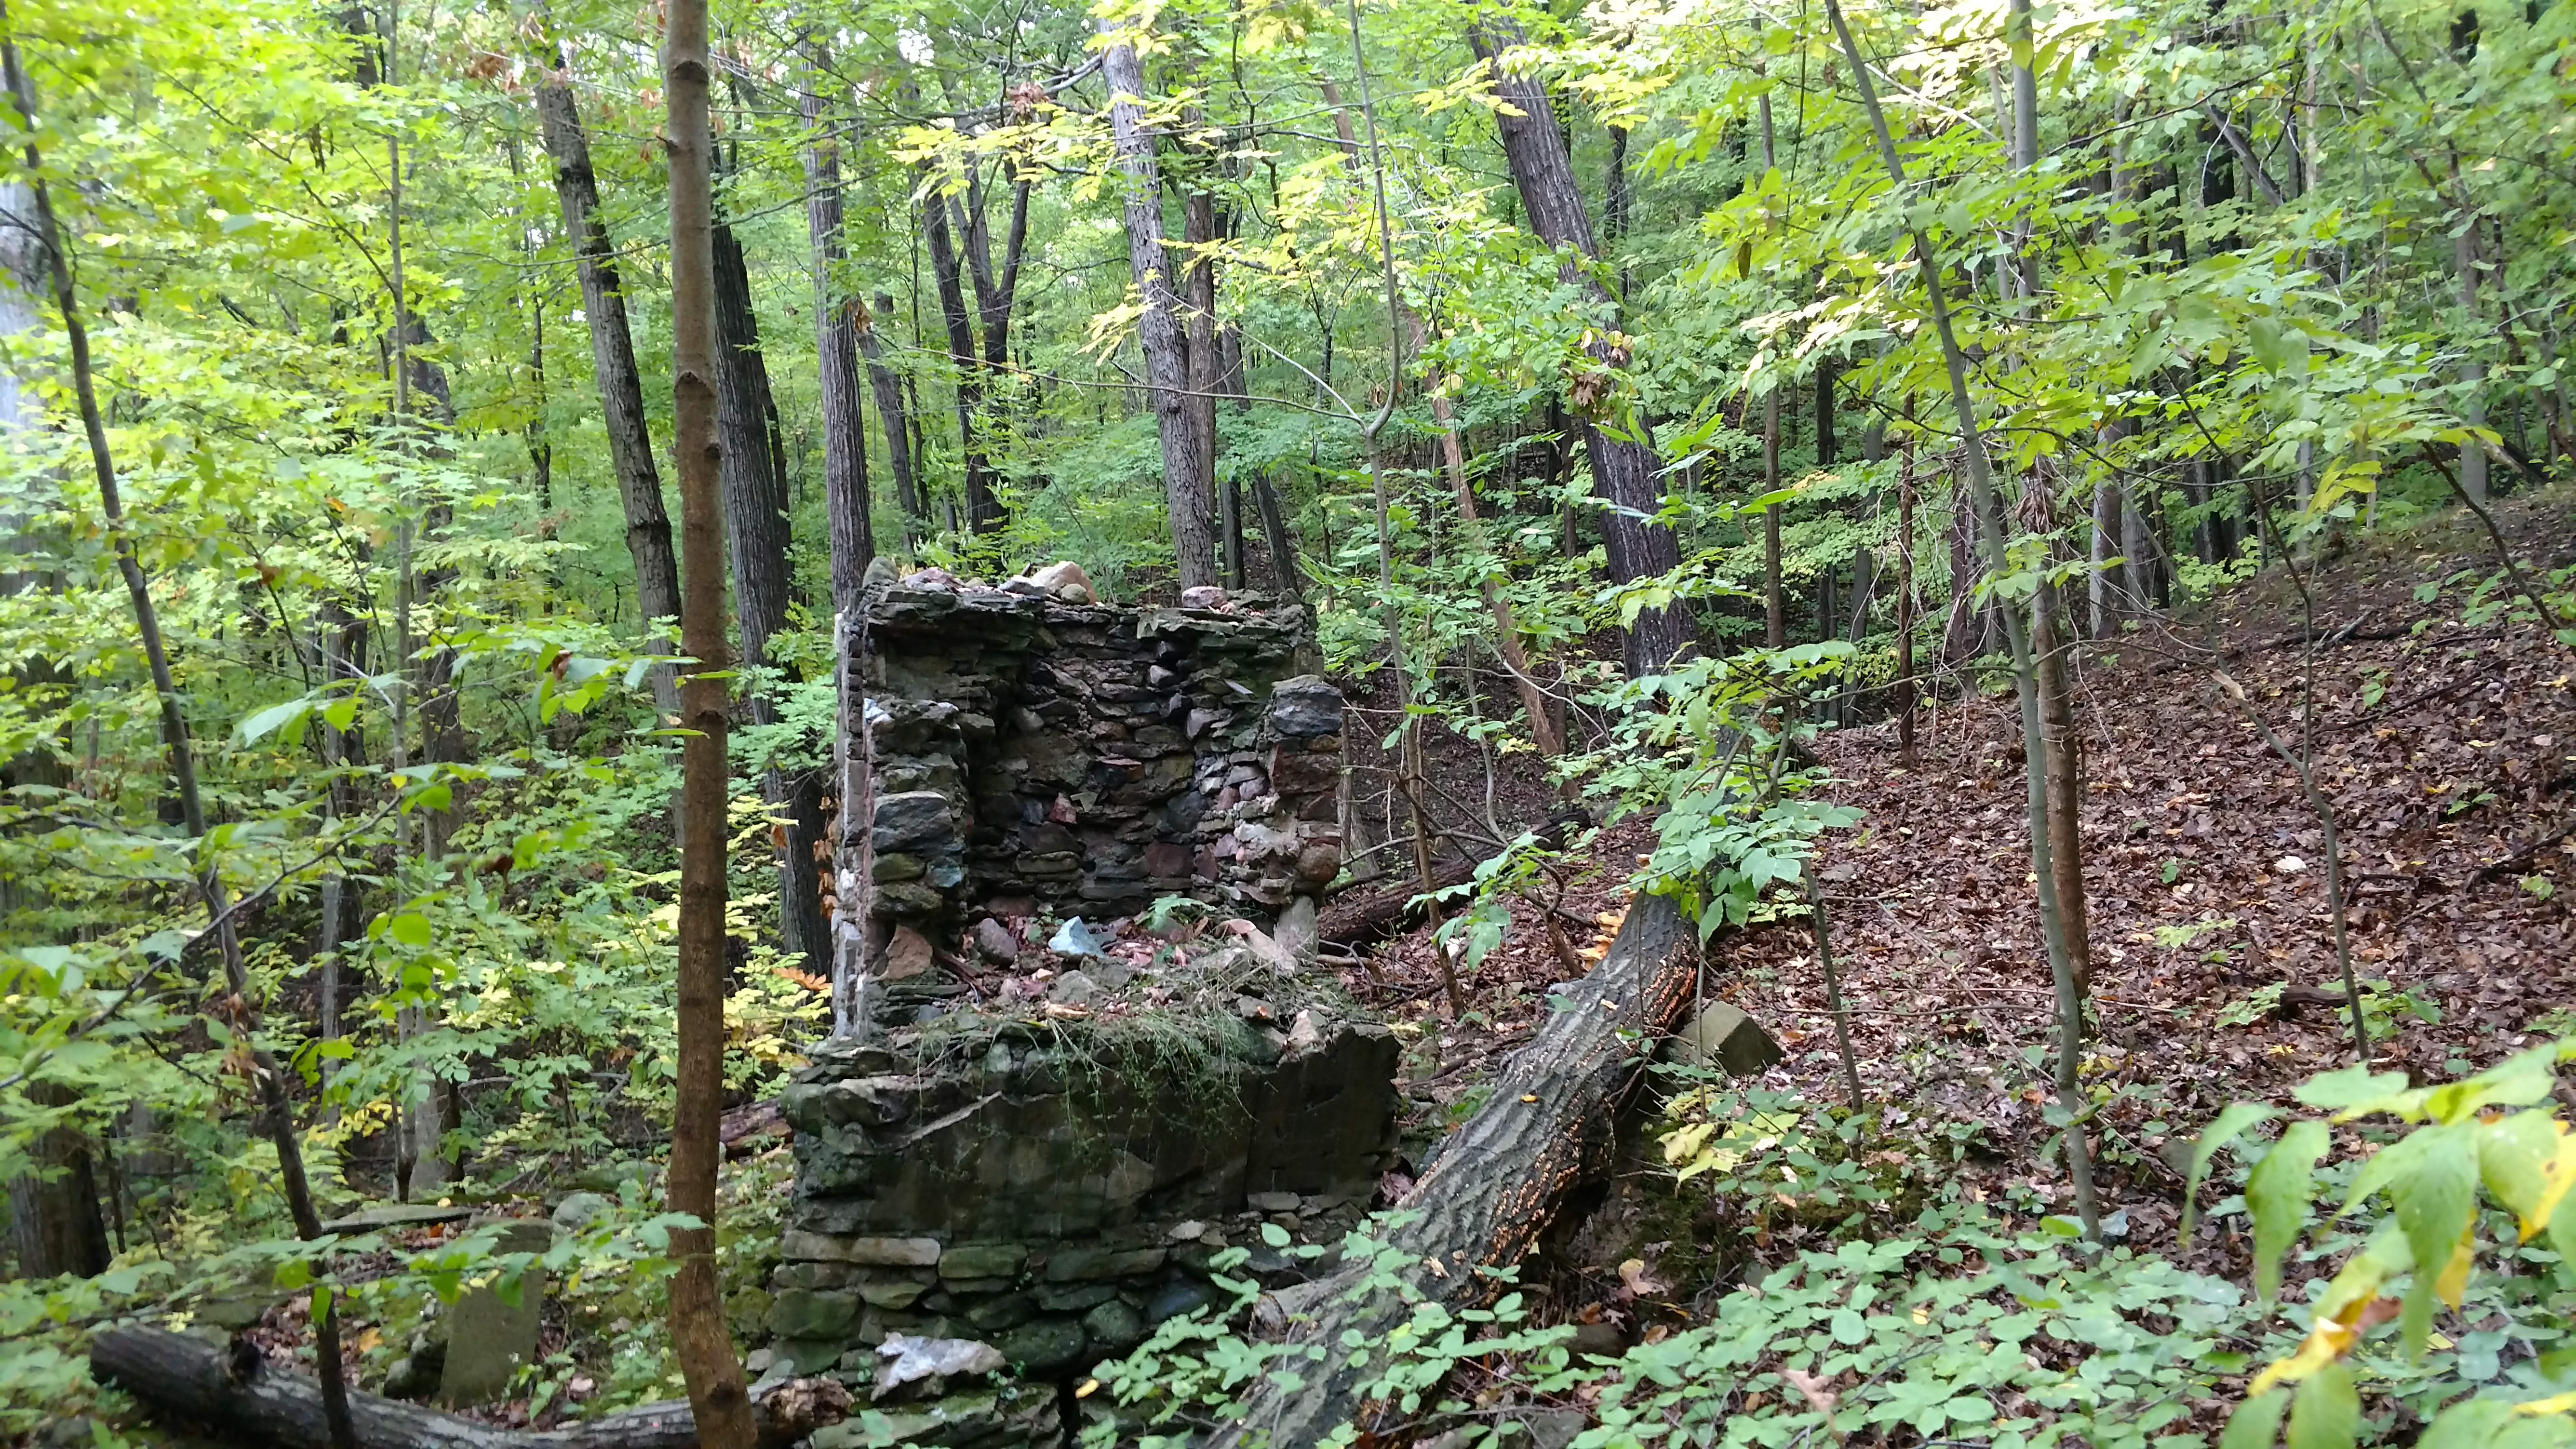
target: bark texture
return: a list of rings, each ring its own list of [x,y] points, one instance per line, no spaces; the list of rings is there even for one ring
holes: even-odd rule
[[[324,1449],[328,1444],[318,1386],[307,1377],[268,1366],[249,1346],[147,1327],[125,1327],[99,1334],[91,1346],[91,1373],[100,1383],[113,1383],[166,1417],[205,1425],[246,1442],[295,1449]],[[358,1449],[690,1449],[719,1440],[700,1437],[688,1402],[672,1401],[644,1405],[550,1432],[501,1429],[414,1404],[353,1392],[348,1405]],[[845,1416],[850,1402],[847,1391],[827,1379],[775,1382],[751,1408],[758,1444],[777,1449]]]
[[[614,245],[605,225],[587,138],[569,85],[559,65],[537,91],[538,109],[566,232],[574,247],[604,425],[625,519],[627,544],[635,568],[639,613],[644,621],[678,617],[680,606],[678,566],[645,414],[640,379]]]
[[[1543,82],[1536,76],[1500,66],[1502,56],[1525,41],[1518,25],[1505,16],[1480,13],[1468,36],[1477,56],[1496,65],[1496,95],[1518,114],[1495,113],[1509,167],[1532,230],[1550,247],[1569,253],[1562,276],[1582,290],[1605,322],[1616,315],[1617,304],[1587,264],[1598,259],[1598,247],[1567,144]],[[1678,546],[1672,531],[1651,522],[1661,509],[1660,462],[1642,416],[1613,436],[1606,397],[1600,406],[1579,408],[1596,493],[1608,506],[1603,525],[1610,576],[1618,584],[1656,577],[1679,565]],[[1646,611],[1623,634],[1623,660],[1631,676],[1658,671],[1690,645],[1687,618],[1678,608]],[[1615,373],[1627,365],[1626,353],[1603,338],[1589,348],[1595,363]]]
[[[1200,481],[1206,474],[1191,396],[1181,304],[1165,259],[1159,169],[1141,103],[1147,92],[1135,47],[1119,40],[1113,23],[1102,20],[1101,32],[1114,41],[1103,50],[1103,74],[1110,92],[1111,128],[1116,156],[1126,179],[1124,218],[1132,278],[1142,304],[1138,326],[1164,467],[1164,485],[1179,584],[1185,588],[1218,583],[1214,531],[1207,494]]]
[[[1454,1307],[1475,1306],[1498,1291],[1479,1270],[1516,1266],[1533,1248],[1569,1191],[1612,1167],[1615,1107],[1639,1075],[1637,1046],[1669,1032],[1692,1006],[1696,973],[1691,926],[1666,896],[1635,899],[1608,954],[1588,976],[1564,990],[1569,1008],[1554,1013],[1530,1044],[1509,1057],[1486,1107],[1435,1147],[1401,1209],[1414,1215],[1392,1235],[1391,1244],[1426,1269],[1417,1286]],[[1373,1344],[1411,1315],[1409,1306],[1388,1293],[1351,1297],[1364,1269],[1353,1267],[1300,1296],[1310,1306],[1294,1329],[1297,1340],[1328,1346],[1327,1365],[1309,1370],[1310,1383],[1287,1393],[1268,1383],[1249,1400],[1245,1417],[1214,1440],[1226,1449],[1282,1449],[1315,1444],[1362,1409],[1359,1386],[1384,1366],[1374,1354],[1354,1368],[1339,1347],[1351,1331]]]
[[[110,1264],[109,1244],[88,1137],[74,1126],[56,1126],[36,1135],[26,1149],[32,1171],[8,1183],[7,1202],[11,1217],[10,1242],[20,1280],[40,1280],[68,1274],[85,1277],[105,1272]],[[41,1081],[26,1088],[30,1101],[58,1109],[72,1104],[70,1089]]]
[[[982,369],[965,292],[949,201],[934,188],[921,201],[925,237],[954,375],[955,408],[960,434],[969,530],[983,533],[999,526],[1000,512],[992,481],[984,436]],[[921,167],[925,183],[933,178],[927,162]]]
[[[915,473],[902,380],[887,362],[875,329],[894,320],[894,304],[890,294],[876,293],[874,313],[854,306],[850,318],[876,403],[885,444],[888,470],[893,478],[898,504],[906,519],[908,543],[913,527],[927,520],[927,510]]]
[[[867,564],[874,554],[856,335],[859,325],[852,314],[865,305],[845,295],[838,274],[844,255],[839,143],[817,88],[800,92],[800,111],[811,140],[803,152],[809,236],[815,256],[818,376],[824,447],[825,507],[829,531],[831,600],[835,614],[855,608]],[[807,60],[815,74],[828,72],[828,57],[821,39],[808,36]]]
[[[772,400],[743,251],[728,226],[719,221],[712,227],[717,331],[720,344],[718,375],[721,471],[741,666],[747,670],[768,665],[768,641],[785,627],[794,579],[788,493],[771,437]],[[781,926],[786,949],[806,956],[809,971],[826,969],[828,948],[813,846],[821,837],[821,783],[813,774],[771,769],[764,777],[764,798],[788,820],[779,847]],[[779,720],[775,701],[757,685],[746,694],[745,712],[752,724],[767,726]]]
[[[716,270],[707,0],[670,0],[664,50],[673,319],[674,443],[683,513],[683,648],[697,663],[683,686],[683,823],[677,957],[677,1049],[673,1143],[667,1175],[667,1205],[710,1226],[672,1232],[671,1251],[678,1264],[670,1292],[671,1331],[701,1442],[711,1449],[750,1449],[757,1439],[753,1413],[730,1337],[713,1252],[723,1087],[726,880],[727,718],[725,682],[708,676],[728,662],[722,615],[726,532],[722,502]]]

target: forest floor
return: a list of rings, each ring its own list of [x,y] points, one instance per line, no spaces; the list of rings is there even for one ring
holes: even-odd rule
[[[2270,569],[2180,620],[2129,635],[2083,664],[2080,687],[2086,782],[2082,825],[2096,1023],[2084,1078],[2112,1098],[2098,1114],[2102,1210],[2134,1243],[2168,1249],[2182,1204],[2184,1143],[2232,1099],[2271,1099],[2354,1056],[2334,944],[2322,831],[2294,771],[2215,682],[2227,670],[2284,743],[2299,747],[2303,606],[2284,569]],[[2313,584],[2315,773],[2337,812],[2353,967],[2363,982],[2373,1064],[2427,1081],[2461,1074],[2576,1023],[2566,899],[2576,821],[2576,655],[2527,622],[2508,622],[2475,588],[2498,573],[2492,540],[2472,515],[2449,509],[2326,558]],[[1831,732],[1818,743],[1837,799],[1864,812],[1859,826],[1825,841],[1819,868],[1863,1094],[1885,1125],[1970,1144],[1966,1162],[1942,1173],[1957,1191],[2016,1215],[2074,1211],[2045,1121],[2054,1004],[2030,881],[2018,715],[2007,679],[1923,710],[1910,767],[1891,721]],[[1471,1112],[1500,1057],[1535,1031],[1559,968],[1536,905],[1517,903],[1513,935],[1467,984],[1471,1013],[1449,1020],[1427,926],[1384,943],[1352,990],[1415,1025],[1412,1143],[1426,1143]],[[1786,1059],[1748,1086],[1824,1105],[1846,1095],[1812,921],[1802,911],[1710,942],[1706,989],[1769,1028]],[[2576,560],[2576,498],[2556,489],[2494,510],[2512,550],[2535,578]],[[1634,821],[1606,830],[1563,904],[1578,917],[1611,908],[1646,830]],[[1602,1223],[1575,1234],[1565,1272],[1617,1295],[1621,1232]],[[2215,1272],[2242,1269],[2235,1240],[2204,1224],[2188,1256]]]

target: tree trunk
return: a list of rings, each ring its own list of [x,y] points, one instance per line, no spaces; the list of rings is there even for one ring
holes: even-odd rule
[[[1269,557],[1273,587],[1290,603],[1303,603],[1303,581],[1293,540],[1270,471],[1264,468],[1253,475],[1252,488],[1256,509],[1260,516]]]
[[[982,330],[982,364],[985,377],[983,426],[987,479],[993,478],[989,455],[1007,437],[1009,401],[1016,393],[1009,379],[1011,330],[1018,276],[1028,233],[1028,210],[1033,182],[1024,178],[1013,183],[1012,211],[998,274],[994,267],[982,170],[978,167],[970,170],[962,232],[968,273],[974,287],[977,314]],[[998,530],[1005,518],[998,497],[989,502],[991,516],[981,531]]]
[[[2002,612],[2013,664],[2025,746],[2026,809],[2038,909],[2060,1016],[2056,1082],[2060,1107],[2071,1116],[2084,1110],[2078,1067],[2084,1006],[2072,973],[2047,828],[2047,773],[2037,667],[2029,635],[2015,610]],[[1943,275],[1943,259],[1920,226],[1911,237],[1934,330],[1940,344],[1972,505],[1981,523],[1988,568],[2000,577],[2008,564],[2007,527],[1969,385],[1970,363],[1953,326]],[[1825,12],[1858,93],[1890,183],[1901,191],[1908,184],[1902,158],[1879,103],[1866,62],[1836,0],[1825,0]],[[2100,1219],[2088,1136],[2079,1121],[2062,1136],[2078,1213],[2086,1236],[2098,1240]],[[2014,0],[2015,21],[2027,25],[2028,0]]]
[[[2087,560],[2090,572],[2087,581],[2087,613],[2083,632],[2088,638],[2103,639],[2117,635],[2122,607],[2108,561],[2117,555],[2120,524],[2116,474],[2105,473],[2096,480],[2090,502],[2090,525],[2087,537]],[[2116,450],[2119,433],[2116,422],[2099,430],[2105,456]]]
[[[663,56],[667,116],[663,142],[669,163],[674,445],[683,512],[684,650],[696,662],[683,687],[683,822],[677,956],[675,1111],[666,1197],[669,1210],[695,1216],[705,1226],[673,1230],[669,1246],[678,1266],[670,1291],[670,1331],[701,1440],[708,1449],[751,1449],[758,1435],[730,1335],[714,1258],[723,1085],[728,737],[725,682],[712,676],[728,664],[722,616],[726,552],[720,391],[729,368],[719,366],[717,228],[714,224],[707,0],[669,0]]]
[[[1514,612],[1502,593],[1496,575],[1503,565],[1493,557],[1465,465],[1453,403],[1436,377],[1428,380],[1425,388],[1437,424],[1445,469],[1459,510],[1466,552],[1478,560],[1480,594],[1496,630],[1496,651],[1512,680],[1528,721],[1532,742],[1542,759],[1552,761],[1564,750],[1561,727],[1551,699],[1535,678],[1517,628]],[[1407,315],[1415,351],[1419,353],[1426,336],[1419,318]]]
[[[1454,1309],[1478,1306],[1496,1286],[1475,1270],[1514,1268],[1530,1252],[1571,1190],[1612,1170],[1616,1109],[1640,1074],[1641,1049],[1675,1028],[1693,1003],[1698,975],[1693,929],[1667,896],[1635,897],[1607,956],[1586,978],[1564,989],[1569,1009],[1553,1012],[1530,1044],[1508,1057],[1486,1107],[1434,1146],[1401,1210],[1418,1215],[1393,1232],[1392,1244],[1426,1270],[1415,1286]],[[1384,1367],[1371,1352],[1354,1366],[1338,1347],[1347,1340],[1373,1346],[1412,1314],[1409,1305],[1383,1291],[1353,1296],[1368,1269],[1356,1266],[1298,1292],[1308,1320],[1298,1339],[1329,1348],[1303,1386],[1284,1390],[1267,1380],[1251,1395],[1244,1417],[1213,1440],[1219,1446],[1312,1445],[1359,1411],[1358,1386]]]
[[[1103,50],[1103,74],[1110,93],[1110,120],[1116,156],[1126,179],[1124,217],[1132,280],[1144,303],[1137,327],[1158,431],[1178,584],[1186,589],[1218,582],[1209,500],[1199,481],[1207,472],[1191,407],[1187,352],[1178,300],[1164,259],[1159,170],[1141,105],[1147,93],[1135,47],[1121,40],[1112,21],[1099,21],[1100,33],[1114,41]]]
[[[1217,448],[1216,401],[1224,370],[1217,339],[1215,263],[1205,250],[1216,242],[1219,228],[1212,194],[1193,187],[1183,198],[1184,252],[1179,264],[1182,302],[1188,308],[1185,328],[1186,364],[1191,423],[1196,436],[1195,452],[1200,471],[1196,485],[1212,505],[1216,502],[1215,465]],[[1233,507],[1223,509],[1222,560],[1228,585],[1239,587],[1239,516]]]
[[[1830,357],[1818,359],[1815,381],[1815,451],[1817,467],[1830,467],[1838,461],[1839,455],[1836,431],[1836,401],[1835,389],[1839,368],[1835,361]]]
[[[993,492],[980,419],[982,408],[981,365],[960,273],[960,263],[951,229],[948,200],[934,190],[920,202],[925,233],[954,375],[955,409],[960,429],[968,528],[978,534],[998,527],[1001,519],[998,501]],[[932,173],[925,162],[921,172],[926,181]]]
[[[2082,739],[2072,696],[2072,639],[2060,589],[2044,584],[2034,611],[2034,648],[2039,676],[2042,736],[2048,760],[2047,813],[2050,853],[2066,947],[2065,955],[2080,999],[2090,1001],[2089,913],[2084,883],[2080,812],[2083,794]]]
[[[1572,252],[1560,276],[1580,288],[1605,321],[1616,314],[1616,300],[1577,262],[1597,258],[1598,249],[1565,140],[1544,85],[1536,76],[1514,70],[1497,74],[1496,94],[1507,106],[1495,115],[1514,182],[1533,230],[1549,247]],[[1586,452],[1593,469],[1596,494],[1610,504],[1603,523],[1611,579],[1622,584],[1657,577],[1679,565],[1678,544],[1670,529],[1651,522],[1661,510],[1660,462],[1642,417],[1633,421],[1634,440],[1608,436],[1599,409],[1582,409]],[[1680,608],[1646,610],[1623,635],[1623,660],[1631,677],[1658,671],[1690,647],[1688,620]],[[1490,62],[1524,41],[1517,24],[1487,11],[1479,14],[1468,36],[1476,55]],[[1627,354],[1603,339],[1589,348],[1595,363],[1614,372],[1626,368]]]
[[[970,178],[967,229],[967,259],[976,293],[977,312],[983,330],[983,360],[999,389],[1001,373],[1010,365],[1009,348],[1018,277],[1028,234],[1028,214],[1033,182],[1025,177],[1013,182],[1012,213],[1004,242],[1002,262],[998,274],[993,267],[980,170]]]
[[[1914,675],[1915,588],[1914,547],[1915,439],[1910,429],[1903,446],[1898,478],[1899,524],[1898,579],[1895,622],[1896,648],[1895,712],[1897,716],[1900,766],[1909,769],[1916,767],[1916,717],[1919,691]],[[1913,415],[1910,399],[1907,405],[1908,422]]]
[[[10,33],[0,28],[0,73],[29,137],[23,152],[35,232],[67,343],[70,377],[98,495],[101,519],[128,597],[158,706],[158,722],[184,830],[191,841],[203,841],[209,832],[189,732],[153,597],[125,515],[72,266],[33,137],[40,109]],[[259,1124],[276,1152],[279,1182],[299,1239],[310,1242],[322,1236],[280,1065],[258,1038],[258,1014],[225,883],[209,858],[194,881],[220,952],[231,1028],[248,1051],[250,1075],[260,1102]],[[316,1356],[323,1370],[318,1392],[326,1440],[336,1449],[353,1449],[335,1316],[330,1299],[317,1293],[311,1303]]]
[[[42,1280],[66,1274],[88,1278],[108,1270],[110,1251],[88,1136],[76,1127],[65,1125],[42,1130],[26,1146],[31,1171],[8,1183],[7,1200],[11,1218],[10,1240],[20,1280]],[[27,1100],[40,1107],[65,1108],[75,1104],[71,1089],[49,1082],[35,1082],[26,1087]]]
[[[7,1184],[12,1243],[21,1279],[96,1275],[109,1267],[108,1242],[85,1134],[68,1126],[45,1130],[26,1146],[33,1170]],[[0,181],[0,344],[6,344],[9,365],[0,367],[0,447],[27,441],[48,426],[39,394],[48,370],[37,351],[25,345],[43,324],[35,299],[45,293],[47,262],[33,225],[33,192],[22,180]],[[8,762],[2,782],[9,786],[70,784],[49,741]],[[19,685],[64,678],[54,661],[38,659],[10,671]],[[70,1089],[38,1081],[25,1089],[31,1103],[62,1108],[73,1103]],[[42,882],[8,883],[12,904],[41,905],[46,892]],[[0,591],[12,594],[41,586],[38,574],[13,572],[0,580]],[[24,536],[30,518],[14,511],[5,524],[10,546],[35,543]]]
[[[323,1040],[338,1038],[341,1000],[340,947],[359,932],[362,916],[358,883],[335,859],[317,889],[317,919],[313,955],[322,964],[316,1030]],[[327,596],[317,614],[316,638],[326,692],[341,683],[355,689],[367,676],[367,631],[364,617],[351,613],[340,596]],[[361,812],[361,784],[347,772],[365,763],[365,738],[353,720],[351,729],[341,730],[323,721],[320,740],[325,765],[334,771],[324,806],[329,820],[346,820]],[[323,1066],[326,1079],[336,1064],[326,1060]]]
[[[769,385],[744,255],[729,226],[719,219],[713,226],[722,482],[742,668],[765,667],[769,638],[785,627],[792,586],[789,498],[768,443]],[[750,695],[754,718],[765,724],[771,704],[756,688]]]
[[[1763,557],[1766,648],[1780,649],[1786,646],[1782,542],[1778,503],[1763,508]],[[1764,394],[1762,442],[1763,489],[1766,494],[1779,492],[1781,484],[1779,402],[1776,386]]]
[[[2453,239],[2457,292],[2465,323],[2464,336],[2472,342],[2459,370],[2463,390],[2459,416],[2466,426],[2483,429],[2487,421],[2484,391],[2487,368],[2477,349],[2482,328],[2477,217],[2471,212]],[[2471,500],[2483,504],[2488,499],[2489,481],[2486,451],[2480,443],[2472,442],[2460,446],[2458,468],[2459,484]]]
[[[850,314],[858,349],[865,361],[887,451],[888,467],[893,476],[899,505],[906,519],[906,544],[913,542],[912,528],[927,523],[928,513],[916,474],[901,380],[885,359],[875,328],[895,320],[893,298],[884,292],[876,294],[874,315],[854,304]]]
[[[818,385],[823,423],[825,503],[830,545],[830,585],[835,614],[856,608],[862,580],[874,553],[856,339],[863,302],[846,295],[839,273],[844,255],[839,140],[829,125],[819,88],[800,93],[800,111],[810,138],[803,154],[809,235],[815,255]],[[829,58],[819,34],[809,33],[806,43],[807,62],[816,75],[828,70]]]
[[[786,626],[793,581],[788,494],[770,434],[771,396],[743,252],[729,227],[720,221],[712,226],[716,317],[721,349],[718,361],[722,476],[741,669],[767,667],[769,640]],[[822,830],[812,772],[773,768],[763,775],[764,799],[788,819],[779,853],[781,937],[785,950],[805,957],[810,971],[826,970],[829,949],[812,849]],[[774,725],[780,716],[768,689],[755,682],[745,695],[745,713],[753,725]]]
[[[310,1378],[262,1362],[246,1340],[222,1343],[192,1334],[129,1325],[101,1333],[91,1345],[91,1374],[101,1384],[113,1383],[171,1420],[206,1425],[247,1442],[290,1449],[327,1449],[319,1391]],[[727,1442],[698,1432],[689,1401],[669,1401],[643,1405],[547,1432],[504,1429],[405,1402],[357,1392],[348,1398],[357,1449],[692,1449]],[[780,1449],[845,1416],[850,1396],[828,1379],[774,1381],[749,1407],[748,1426],[757,1435],[736,1442]]]
[[[680,604],[677,562],[642,399],[640,379],[613,241],[604,222],[587,139],[560,62],[537,91],[538,109],[567,236],[574,247],[611,465],[617,481],[648,647],[666,648],[669,635],[654,629],[654,621],[677,618]],[[668,668],[654,671],[655,689],[666,711],[677,704]]]

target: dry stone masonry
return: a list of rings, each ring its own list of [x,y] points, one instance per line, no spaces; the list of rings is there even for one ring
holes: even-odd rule
[[[1187,895],[1267,917],[1326,887],[1340,870],[1341,695],[1330,682],[1297,670],[1306,620],[1302,608],[1122,608],[962,583],[927,569],[883,591],[870,613],[858,647],[875,769],[873,905],[881,930],[908,930],[941,947],[984,918],[1127,915],[1166,895]]]
[[[852,691],[868,712],[856,757],[874,761],[871,846],[872,1032],[818,1045],[781,1099],[798,1165],[773,1284],[767,1374],[834,1373],[878,1416],[818,1436],[818,1449],[899,1441],[989,1449],[1056,1443],[1064,1428],[1056,1386],[1133,1347],[1160,1321],[1221,1300],[1210,1264],[1230,1247],[1252,1253],[1236,1273],[1285,1284],[1308,1265],[1269,1236],[1331,1244],[1360,1219],[1397,1156],[1397,1041],[1298,956],[1296,926],[1340,869],[1341,696],[1302,665],[1304,613],[1196,594],[1189,608],[1109,608],[1047,575],[988,589],[928,569],[883,589],[852,641]],[[1202,903],[1194,925],[1147,930],[1146,908],[1173,895]]]

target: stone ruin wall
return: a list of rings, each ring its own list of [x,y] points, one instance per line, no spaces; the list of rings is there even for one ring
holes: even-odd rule
[[[1057,1441],[1055,1381],[1134,1346],[1156,1322],[1216,1299],[1208,1261],[1230,1245],[1254,1252],[1244,1271],[1285,1283],[1298,1263],[1264,1241],[1264,1226],[1331,1243],[1362,1216],[1398,1150],[1397,1041],[1270,935],[1215,932],[1139,967],[1087,961],[1106,995],[1072,1009],[1000,989],[1073,973],[1045,948],[1051,922],[1131,917],[1162,895],[1187,895],[1262,925],[1307,910],[1340,869],[1341,696],[1302,666],[1306,623],[1302,610],[1122,608],[965,584],[929,572],[885,589],[853,643],[853,694],[864,691],[871,726],[851,747],[874,762],[872,905],[885,987],[871,1040],[822,1043],[781,1098],[798,1165],[774,1277],[768,1374],[838,1372],[867,1401],[877,1346],[891,1334],[978,1340],[997,1349],[1017,1379],[882,1404],[917,1442],[990,1448]],[[1137,1029],[1191,1032],[1195,1066],[1137,1048]]]
[[[939,952],[963,952],[963,933],[983,919],[1131,915],[1163,895],[1186,894],[1264,920],[1330,884],[1340,867],[1341,695],[1329,682],[1298,671],[1306,616],[1297,608],[1270,613],[1076,604],[946,582],[891,587],[870,614],[862,643],[876,785],[872,903],[880,931],[910,931]],[[924,964],[919,948],[891,956],[888,975],[898,977]]]

